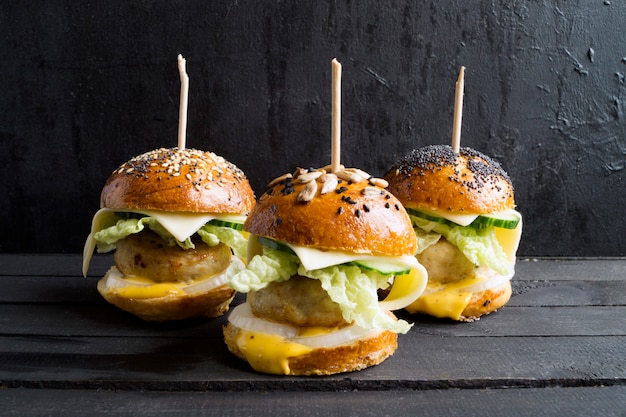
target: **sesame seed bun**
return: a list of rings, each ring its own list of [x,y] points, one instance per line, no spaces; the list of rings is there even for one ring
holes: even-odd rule
[[[444,210],[454,213],[486,214],[514,208],[514,191],[510,178],[497,162],[478,151],[468,148],[461,148],[458,154],[448,145],[433,145],[416,149],[396,162],[383,177],[389,182],[389,191],[393,194],[408,208],[419,208],[435,210]]]
[[[243,262],[234,256],[230,247],[223,243],[211,246],[206,244],[194,233],[189,237],[194,247],[183,247],[166,241],[147,227],[118,241],[109,250],[115,248],[114,265],[98,283],[98,292],[110,303],[147,321],[165,321],[220,316],[227,310],[236,292],[222,282],[230,266],[244,268]],[[254,194],[245,175],[236,166],[213,153],[193,149],[161,148],[134,157],[113,172],[103,187],[100,200],[101,208],[124,211],[186,213],[247,215],[255,204]],[[95,246],[95,234],[100,231],[101,222],[94,222],[85,247],[89,258]]]
[[[408,215],[398,200],[383,188],[375,185],[376,181],[356,176],[353,181],[340,179],[328,190],[324,190],[325,183],[332,180],[333,174],[323,173],[316,178],[307,182],[302,179],[317,175],[321,171],[311,171],[294,177],[290,176],[273,181],[252,210],[244,225],[244,230],[256,235],[270,238],[292,244],[326,250],[340,250],[358,253],[398,256],[415,253],[416,241]],[[309,199],[305,198],[307,189],[315,188]]]
[[[102,208],[123,209],[134,209],[193,212],[198,213],[249,213],[255,202],[255,197],[247,179],[241,170],[231,163],[213,153],[193,149],[161,148],[137,156],[122,165],[112,173],[102,190],[100,204]]]

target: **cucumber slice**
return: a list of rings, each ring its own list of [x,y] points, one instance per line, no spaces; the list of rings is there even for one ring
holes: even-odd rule
[[[520,221],[520,214],[513,210],[498,213],[481,215],[469,226],[474,227],[495,227],[509,229],[515,229]]]
[[[243,224],[234,222],[221,220],[217,219],[212,219],[207,223],[216,226],[227,227],[240,231],[244,230],[243,229]]]
[[[521,220],[519,213],[514,210],[507,210],[502,212],[496,213],[479,215],[473,222],[466,227],[471,227],[479,229],[489,227],[495,227],[509,229],[515,229]],[[433,222],[444,224],[455,227],[464,227],[447,219],[412,208],[406,208],[407,213],[414,216]]]
[[[296,255],[295,254],[295,252],[288,246],[272,239],[264,237],[258,236],[257,239],[258,243],[269,248]]]
[[[411,268],[407,268],[403,266],[392,263],[382,261],[374,260],[360,260],[349,262],[348,264],[357,266],[363,269],[370,270],[378,273],[382,275],[395,275],[395,276],[407,274],[411,272]]]

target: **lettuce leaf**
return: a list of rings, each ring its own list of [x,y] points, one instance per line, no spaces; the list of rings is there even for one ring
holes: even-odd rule
[[[420,254],[429,247],[434,244],[438,242],[441,236],[440,234],[432,232],[428,232],[418,227],[414,229],[417,240],[417,249],[416,254]]]
[[[458,247],[461,252],[473,263],[478,266],[486,266],[502,275],[508,275],[512,272],[510,264],[504,251],[496,237],[495,228],[491,227],[481,228],[458,226],[431,221],[414,216],[410,216],[414,225],[427,232],[443,235],[448,241]]]
[[[310,271],[305,270],[301,265],[298,269],[298,274],[309,278],[318,279],[333,301],[339,305],[344,319],[348,322],[354,322],[361,327],[375,329],[388,330],[398,333],[407,333],[412,326],[404,320],[395,320],[378,307],[378,296],[377,289],[386,287],[388,278],[383,275],[370,271],[362,271],[358,266],[342,264]]]
[[[237,274],[230,280],[229,285],[236,290],[243,293],[260,290],[272,282],[279,282],[288,280],[291,276],[297,274],[320,281],[323,289],[327,291],[331,299],[340,306],[344,319],[348,322],[354,322],[363,328],[390,330],[399,333],[406,333],[411,328],[410,324],[403,320],[396,320],[390,317],[378,307],[378,298],[377,289],[386,287],[388,277],[371,271],[362,271],[358,266],[343,264],[315,270],[306,270],[300,263],[296,255],[274,249],[263,247],[263,255],[257,255],[252,258],[245,269]]]
[[[177,245],[184,249],[193,249],[195,246],[190,237],[182,242],[178,240],[172,235],[154,218],[149,216],[138,218],[122,218],[114,216],[110,224],[94,234],[94,239],[96,240],[97,250],[100,253],[108,252],[114,249],[118,241],[127,237],[132,234],[139,233],[144,230],[146,226],[155,233],[169,246],[173,246]],[[240,232],[234,229],[227,227],[212,225],[207,223],[197,231],[203,242],[210,246],[216,246],[221,242],[232,248],[236,256],[245,258],[247,253],[247,240]]]
[[[286,281],[297,272],[299,262],[297,256],[277,250],[268,248],[263,248],[263,255],[255,255],[248,263],[245,269],[234,276],[227,284],[239,292],[246,293],[252,291],[257,291],[264,288],[272,282],[279,282]]]
[[[247,254],[247,250],[248,244],[247,239],[243,236],[241,232],[230,227],[212,225],[207,223],[201,228],[197,232],[205,243],[210,246],[214,246],[221,242],[229,246],[235,255],[246,260]]]

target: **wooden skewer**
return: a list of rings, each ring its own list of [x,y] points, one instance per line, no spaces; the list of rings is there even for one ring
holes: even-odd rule
[[[180,75],[181,83],[179,117],[178,144],[178,149],[181,150],[185,149],[186,139],[187,112],[188,104],[188,100],[189,78],[186,72],[186,61],[179,53],[178,58],[178,67]]]
[[[341,86],[342,66],[336,59],[332,59],[332,112],[331,135],[332,144],[331,165],[331,172],[335,173],[339,171],[340,167],[341,119]]]
[[[459,76],[456,83],[455,105],[454,112],[453,130],[452,141],[452,147],[455,152],[458,153],[460,149],[460,142],[463,106],[464,84],[464,76],[465,68],[463,65],[460,70]]]

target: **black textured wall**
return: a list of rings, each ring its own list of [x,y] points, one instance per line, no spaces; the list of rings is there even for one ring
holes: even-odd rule
[[[515,183],[518,208],[525,216],[525,231],[519,252],[521,256],[626,256],[626,81],[626,2],[615,0],[469,1],[465,0],[397,1],[145,1],[77,2],[53,0],[45,2],[3,2],[0,6],[0,195],[0,252],[81,252],[103,183],[114,168],[136,154],[158,147],[174,147],[177,139],[179,80],[176,55],[185,55],[190,82],[187,146],[215,151],[245,170],[259,196],[266,181],[297,166],[321,166],[330,162],[331,59],[336,57],[343,65],[342,162],[380,175],[398,157],[417,146],[450,142],[455,83],[460,66],[466,66],[462,145],[474,147],[500,161]]]

